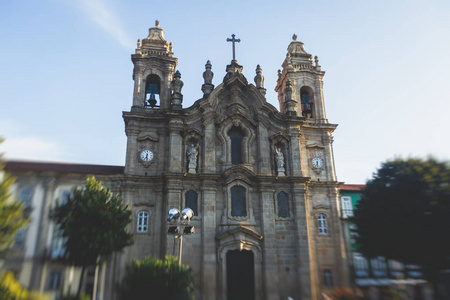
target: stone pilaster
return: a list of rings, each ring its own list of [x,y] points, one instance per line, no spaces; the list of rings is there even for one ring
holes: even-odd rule
[[[183,156],[182,149],[183,147],[182,142],[182,138],[180,133],[183,127],[183,123],[181,119],[174,119],[169,120],[170,147],[169,162],[169,168],[170,172],[177,173],[182,173],[182,154]]]
[[[263,262],[263,267],[264,289],[265,299],[270,300],[278,300],[280,296],[279,285],[279,271],[277,261],[277,251],[275,223],[274,199],[274,190],[270,188],[262,188],[260,193],[261,205],[261,223],[264,249]],[[268,183],[262,183],[261,186],[272,186]]]
[[[216,153],[215,149],[216,139],[216,133],[214,123],[209,121],[204,121],[205,131],[204,145],[203,149],[205,149],[203,167],[203,172],[206,173],[212,174],[216,172]]]
[[[217,263],[216,242],[215,237],[216,233],[214,229],[217,227],[216,212],[216,192],[215,183],[211,181],[212,182],[205,182],[202,187],[202,210],[203,214],[202,219],[202,228],[201,232],[202,246],[202,262],[201,266],[202,270],[202,299],[216,299],[217,281],[216,275]]]
[[[302,165],[302,161],[301,159],[302,155],[306,155],[301,153],[300,144],[300,128],[297,126],[293,127],[291,127],[290,130],[289,134],[291,139],[290,140],[291,155],[292,167],[292,175],[295,176],[303,176]]]
[[[295,213],[294,221],[296,229],[297,239],[296,251],[297,255],[297,262],[296,269],[298,276],[298,294],[300,295],[300,299],[304,300],[313,299],[318,299],[315,290],[317,287],[318,282],[315,282],[314,254],[311,248],[312,244],[311,238],[308,229],[311,225],[311,221],[309,217],[307,201],[307,195],[305,191],[304,184],[299,183],[293,185],[293,202]]]

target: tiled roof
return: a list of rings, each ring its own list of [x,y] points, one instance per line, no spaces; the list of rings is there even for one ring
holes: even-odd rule
[[[351,191],[360,191],[365,188],[365,185],[361,184],[344,184],[340,186],[340,190]]]
[[[97,174],[113,175],[114,174],[124,174],[124,166],[97,165],[85,164],[56,163],[46,162],[10,161],[6,161],[4,170],[9,171],[35,171],[40,172],[49,171],[65,173]]]

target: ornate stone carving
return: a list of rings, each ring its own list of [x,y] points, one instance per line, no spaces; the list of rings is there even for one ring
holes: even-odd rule
[[[186,153],[188,160],[188,173],[196,173],[197,164],[198,152],[198,145],[191,144],[191,146],[188,146],[187,149]]]
[[[256,75],[254,78],[255,83],[256,87],[261,93],[261,94],[265,96],[266,92],[266,90],[264,87],[264,78],[262,75],[262,69],[258,63],[256,70]]]
[[[182,93],[181,95],[181,90],[184,84],[181,80],[181,73],[177,70],[174,75],[174,78],[172,82],[172,90],[173,92],[171,98],[172,102],[171,104],[173,109],[177,109],[178,110],[182,109],[182,105],[181,105],[183,97]]]
[[[277,175],[280,176],[285,176],[285,170],[284,166],[285,164],[284,159],[284,155],[281,148],[275,148],[275,154],[277,166]]]
[[[204,98],[205,97],[210,94],[213,89],[214,89],[214,84],[213,86],[212,81],[214,74],[211,70],[212,66],[210,61],[208,60],[206,64],[205,65],[205,70],[203,74],[204,82],[204,83],[202,86],[202,90],[204,94]]]
[[[298,113],[296,113],[296,109],[297,101],[293,100],[292,97],[292,84],[289,78],[286,83],[286,86],[284,90],[285,96],[285,104],[286,114],[289,115],[294,116]]]

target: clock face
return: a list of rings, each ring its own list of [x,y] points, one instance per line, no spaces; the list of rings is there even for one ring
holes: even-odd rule
[[[312,159],[312,163],[313,167],[318,169],[323,167],[323,161],[322,159],[318,157],[315,157]]]
[[[140,155],[141,160],[142,158],[142,161],[147,162],[151,161],[153,158],[153,152],[151,150],[145,149],[144,151],[143,149]]]

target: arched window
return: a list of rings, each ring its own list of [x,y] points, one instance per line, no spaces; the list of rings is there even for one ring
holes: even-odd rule
[[[308,114],[311,118],[313,117],[312,113],[313,99],[313,95],[312,90],[308,87],[302,87],[300,91],[301,102],[302,108],[302,114],[304,117],[308,117]]]
[[[144,233],[148,232],[149,215],[148,212],[144,211],[140,211],[138,214],[137,227],[137,232],[140,233]]]
[[[231,216],[234,216],[243,217],[247,216],[246,199],[246,190],[244,187],[240,186],[233,186],[231,189]]]
[[[228,134],[230,138],[231,142],[231,161],[234,165],[243,163],[242,154],[242,144],[244,136],[239,128],[235,126],[234,126],[229,130]]]
[[[285,218],[289,217],[289,212],[288,195],[284,192],[279,192],[277,196],[277,201],[278,217],[282,217]]]
[[[185,207],[191,208],[193,211],[195,216],[198,216],[197,199],[198,195],[195,191],[191,190],[189,190],[186,194],[185,203]]]
[[[144,107],[158,107],[160,106],[156,104],[159,103],[160,97],[160,78],[156,75],[152,74],[147,77],[145,91],[146,95]]]
[[[327,222],[327,218],[325,214],[319,214],[318,217],[318,224],[319,234],[328,234]]]

